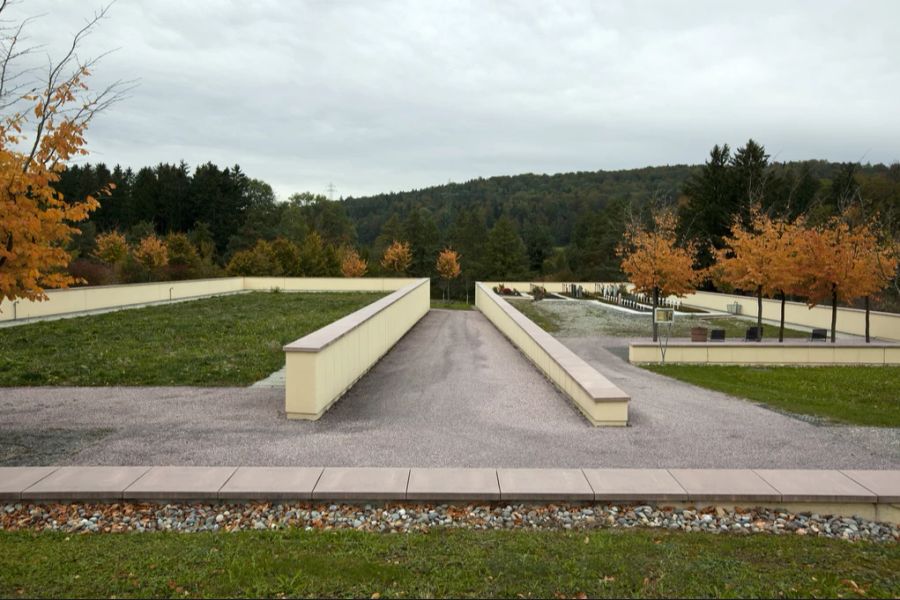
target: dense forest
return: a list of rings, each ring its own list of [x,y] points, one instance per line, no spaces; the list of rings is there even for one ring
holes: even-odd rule
[[[451,246],[461,254],[462,279],[470,284],[478,279],[614,280],[622,278],[614,251],[629,221],[648,218],[659,207],[674,206],[678,211],[681,235],[709,248],[719,247],[733,218],[745,214],[754,202],[770,213],[792,217],[804,214],[811,222],[822,221],[852,205],[867,216],[878,215],[886,236],[900,239],[900,165],[833,163],[818,160],[784,163],[771,162],[763,147],[752,140],[733,152],[727,145],[714,147],[703,165],[680,165],[626,170],[490,177],[414,190],[332,201],[311,193],[299,193],[280,203],[269,185],[242,172],[239,166],[224,168],[208,163],[192,169],[185,163],[165,164],[133,170],[99,164],[70,165],[56,186],[66,197],[80,198],[112,182],[115,187],[72,242],[73,270],[93,283],[108,282],[111,273],[97,268],[96,236],[118,230],[132,245],[151,234],[163,237],[185,232],[203,264],[192,273],[206,276],[249,269],[309,275],[339,275],[341,249],[355,248],[368,263],[368,275],[384,274],[379,259],[393,240],[409,242],[412,255],[408,275],[433,277],[436,256],[442,247]],[[288,270],[262,241],[289,241],[288,261],[300,255],[307,266]],[[134,277],[162,278],[193,275],[188,268],[140,273]],[[701,262],[709,261],[710,252],[703,252]]]

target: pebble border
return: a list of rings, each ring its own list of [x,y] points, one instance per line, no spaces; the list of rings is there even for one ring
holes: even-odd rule
[[[292,529],[311,531],[352,530],[386,534],[424,532],[437,529],[568,531],[588,532],[597,530],[634,528],[736,535],[793,535],[885,543],[900,543],[900,526],[868,520],[860,517],[842,517],[759,508],[727,510],[721,507],[694,509],[623,504],[445,504],[411,503],[376,505],[297,503],[276,504],[255,502],[211,504],[93,503],[7,503],[0,514],[0,531],[51,531],[76,534],[107,533],[146,533],[158,531],[201,532],[274,531]]]

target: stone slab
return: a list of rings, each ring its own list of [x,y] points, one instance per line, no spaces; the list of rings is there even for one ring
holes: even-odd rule
[[[664,469],[582,469],[594,493],[596,501],[622,501],[626,500],[643,501],[666,501],[679,502],[688,500],[688,494],[668,471]]]
[[[405,500],[410,469],[406,468],[325,468],[314,489],[312,495],[313,499],[346,500]]]
[[[780,493],[766,482],[752,470],[746,469],[669,469],[670,473],[687,493],[690,501],[725,502],[778,502],[782,500]]]
[[[163,466],[152,468],[124,491],[123,497],[127,499],[142,500],[171,500],[216,499],[219,491],[236,471],[236,467],[200,467],[178,466]]]
[[[879,503],[900,503],[900,470],[842,470],[841,472],[876,495]]]
[[[468,500],[491,501],[500,499],[500,488],[498,482],[496,470],[487,468],[412,468],[410,474],[406,497],[409,500]]]
[[[46,466],[42,467],[0,467],[0,500],[19,500],[23,491],[46,477],[58,469],[58,467]]]
[[[762,479],[781,493],[783,502],[877,502],[877,495],[840,472],[833,470],[819,470],[788,469],[784,470],[754,470]]]
[[[594,493],[583,472],[579,469],[498,469],[497,473],[500,487],[500,496],[502,500],[569,501],[593,501]]]
[[[248,500],[280,500],[301,499],[308,500],[312,498],[312,492],[324,469],[320,467],[239,467],[218,492],[218,498],[223,499]]]
[[[150,467],[106,466],[66,466],[57,468],[54,472],[22,492],[22,498],[30,500],[79,500],[122,499],[124,490],[148,471]]]

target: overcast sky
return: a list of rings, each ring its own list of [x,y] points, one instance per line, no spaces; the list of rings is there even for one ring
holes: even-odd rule
[[[96,67],[92,85],[97,88],[115,79],[140,79],[130,98],[98,117],[88,133],[92,160],[137,167],[164,162],[239,164],[248,175],[270,182],[282,200],[297,190],[323,193],[331,181],[342,196],[402,190],[490,175],[626,168],[703,161],[714,143],[741,144],[751,136],[764,144],[776,160],[819,158],[841,161],[890,162],[900,160],[900,2],[698,2],[358,1],[282,1],[120,0],[82,51],[83,56],[118,47]],[[53,56],[100,3],[84,0],[23,0],[8,17],[44,14],[29,31]]]

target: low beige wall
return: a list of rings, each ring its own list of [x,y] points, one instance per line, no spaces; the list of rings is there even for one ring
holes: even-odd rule
[[[682,302],[686,305],[726,312],[729,304],[739,303],[743,316],[755,317],[757,313],[757,299],[752,297],[708,292],[696,292],[683,298]],[[831,307],[819,305],[810,309],[805,303],[795,302],[785,302],[785,321],[788,325],[793,324],[813,328],[831,329]],[[900,341],[900,314],[870,311],[870,330],[873,337],[893,341]],[[865,311],[851,308],[838,308],[836,328],[838,332],[861,336],[865,335]],[[763,298],[763,319],[780,321],[780,300]]]
[[[668,297],[673,302],[680,302],[688,306],[724,312],[728,312],[728,305],[736,303],[741,304],[741,315],[748,317],[755,317],[757,313],[757,299],[753,297],[719,293],[697,291],[682,298]],[[804,327],[830,329],[831,323],[831,307],[820,305],[810,309],[804,302],[785,302],[785,321],[787,325],[798,325]],[[502,282],[506,287],[527,293],[533,285],[543,285],[549,292],[562,293],[564,285],[580,285],[589,292],[594,292],[597,286],[622,285],[622,282],[561,282],[493,281],[483,283],[491,289]],[[900,341],[900,314],[875,311],[870,311],[870,333],[874,337],[890,341]],[[838,308],[837,331],[858,336],[865,336],[865,310],[850,308]],[[763,319],[776,322],[780,321],[780,300],[763,298]],[[633,284],[627,283],[625,287],[633,288]]]
[[[232,277],[224,278],[100,286],[89,286],[47,291],[48,300],[42,301],[19,300],[14,304],[7,300],[0,301],[0,322],[57,316],[88,311],[104,310],[183,299],[204,297],[250,290],[268,290],[276,288],[287,291],[334,292],[384,292],[395,291],[419,280],[409,278],[337,278]]]
[[[526,293],[530,291],[532,285],[544,287],[548,292],[557,293],[562,293],[564,290],[564,286],[581,285],[587,291],[592,293],[595,292],[597,286],[624,285],[620,282],[579,282],[575,281],[561,282],[497,281],[487,281],[482,283],[490,290],[502,283],[505,287]],[[634,285],[630,284],[624,284],[630,289]]]
[[[284,347],[286,355],[286,383],[285,410],[288,418],[316,420],[409,331],[430,310],[430,281],[426,278],[416,280],[387,296]]]
[[[287,291],[330,292],[390,292],[398,290],[420,280],[412,278],[328,278],[298,277],[244,277],[244,289],[251,290],[268,290],[276,288]]]
[[[476,286],[476,307],[556,385],[563,393],[569,397],[594,426],[625,426],[628,422],[628,404],[630,397],[552,336],[540,328],[498,295],[492,292],[489,285],[478,282]]]
[[[61,315],[78,312],[100,310],[144,304],[238,292],[244,290],[244,278],[240,277],[102,286],[90,286],[47,291],[47,300],[38,302],[25,300],[19,300],[14,308],[12,302],[5,300],[0,304],[0,321],[8,321]]]
[[[807,343],[762,344],[746,343],[742,344],[716,343],[670,343],[665,354],[665,364],[768,365],[802,365],[806,366],[841,365],[900,365],[900,346],[880,344],[835,344],[819,342]],[[657,343],[636,343],[629,346],[629,361],[636,364],[657,364],[661,362],[661,352]]]

